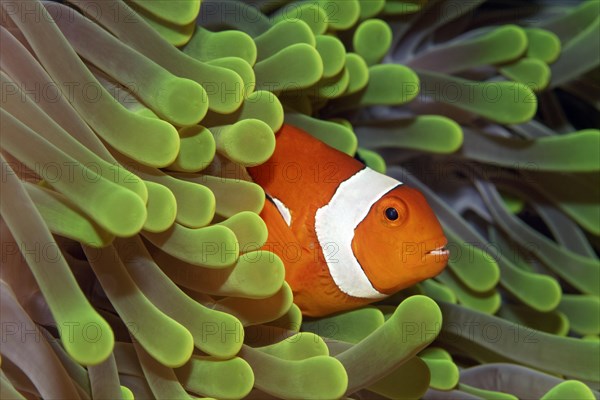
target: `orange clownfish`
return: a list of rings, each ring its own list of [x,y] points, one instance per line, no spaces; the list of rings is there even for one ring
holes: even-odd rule
[[[381,299],[425,279],[435,276],[445,267],[449,253],[444,247],[447,242],[439,222],[421,193],[392,178],[368,168],[359,161],[329,146],[301,130],[285,124],[277,134],[275,152],[266,163],[247,169],[253,180],[264,188],[267,198],[261,214],[268,228],[268,240],[263,248],[274,252],[283,260],[286,270],[286,280],[292,288],[295,302],[306,316],[321,316],[358,307]]]

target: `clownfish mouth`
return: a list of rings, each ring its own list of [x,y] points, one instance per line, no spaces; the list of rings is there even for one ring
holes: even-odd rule
[[[449,250],[444,247],[446,246],[441,246],[430,251],[425,254],[432,255],[449,255]]]

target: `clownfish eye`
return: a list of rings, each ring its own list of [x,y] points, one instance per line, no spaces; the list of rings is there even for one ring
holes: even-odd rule
[[[395,208],[391,207],[390,207],[385,210],[385,215],[388,220],[393,221],[397,220],[399,216],[398,212]]]

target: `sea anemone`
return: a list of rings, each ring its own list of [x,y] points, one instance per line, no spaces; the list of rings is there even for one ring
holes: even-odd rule
[[[227,399],[457,399],[598,399],[600,386],[600,119],[600,5],[599,1],[535,3],[431,0],[323,0],[290,2],[282,0],[171,0],[68,0],[63,2],[2,0],[0,32],[2,215],[0,391],[2,399],[174,399],[196,397]],[[284,123],[299,127],[337,149],[422,191],[443,225],[451,255],[445,272],[372,305],[322,318],[303,318],[285,278],[284,260],[264,248],[268,229],[259,215],[265,200],[265,191],[251,180],[245,169],[266,162],[276,147],[275,135]]]

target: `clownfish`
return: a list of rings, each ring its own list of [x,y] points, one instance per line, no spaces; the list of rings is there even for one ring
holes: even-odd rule
[[[321,316],[352,309],[377,301],[425,279],[436,276],[446,265],[449,253],[444,247],[447,243],[439,221],[421,193],[388,176],[375,171],[354,158],[331,147],[298,128],[285,124],[277,134],[274,154],[265,163],[248,169],[250,177],[265,190],[267,199],[260,215],[268,227],[268,239],[263,249],[272,251],[282,259],[286,270],[286,280],[292,289],[295,302],[305,316]]]

